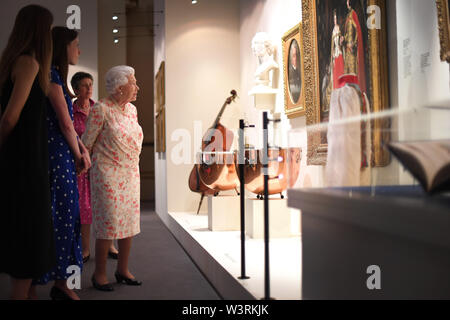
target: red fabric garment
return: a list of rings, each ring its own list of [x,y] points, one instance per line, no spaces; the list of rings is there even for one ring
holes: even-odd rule
[[[338,80],[338,88],[340,88],[346,85],[347,84],[355,84],[359,86],[359,81],[357,76],[353,75],[342,75]]]
[[[344,61],[342,53],[337,59],[336,57],[334,61],[333,76],[333,89],[336,89],[341,87],[339,84],[339,80],[342,75],[343,75],[344,71]]]

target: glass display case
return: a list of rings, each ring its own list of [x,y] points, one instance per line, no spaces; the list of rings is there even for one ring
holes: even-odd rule
[[[308,144],[308,136],[315,130],[326,131],[327,141],[326,147],[327,161],[323,166],[308,166],[309,157],[314,156],[310,149],[300,168],[300,174],[288,192],[288,205],[302,211],[302,295],[304,299],[448,299],[450,295],[450,278],[447,271],[450,266],[450,198],[449,188],[450,140],[450,100],[415,108],[400,108],[365,117],[344,118],[289,133],[289,145]],[[390,125],[388,139],[379,144],[373,141],[369,142],[370,148],[362,142],[364,138],[376,136],[372,127],[364,132],[360,123],[380,120]],[[377,152],[383,152],[389,155],[387,163],[375,167],[373,155]]]
[[[162,188],[159,214],[211,282],[225,298],[264,298],[264,254],[263,147],[262,112],[256,96],[248,94],[255,85],[255,69],[265,59],[256,59],[251,45],[252,37],[261,30],[274,37],[274,43],[282,44],[274,56],[280,68],[271,77],[275,98],[262,102],[272,120],[281,119],[269,125],[269,223],[271,296],[276,299],[406,297],[436,288],[436,296],[445,296],[443,286],[423,277],[412,287],[407,280],[431,273],[426,264],[442,279],[448,279],[444,271],[450,268],[449,258],[448,196],[443,193],[431,196],[390,150],[396,144],[450,140],[450,90],[449,64],[440,60],[439,24],[435,0],[362,1],[322,0],[268,1],[241,1],[238,9],[240,20],[233,17],[227,27],[234,25],[236,43],[232,53],[221,49],[206,58],[205,49],[217,49],[207,43],[224,37],[209,11],[205,18],[174,25],[168,35],[187,32],[200,21],[214,23],[208,26],[214,36],[175,37],[167,48],[168,64],[182,66],[192,81],[180,81],[182,72],[175,68],[167,68],[167,138],[167,158],[159,162]],[[221,123],[238,138],[239,119],[243,118],[255,127],[246,129],[243,174],[239,175],[237,143],[223,155],[203,153],[196,165],[199,169],[193,185],[203,179],[205,186],[223,188],[217,182],[229,182],[221,174],[228,172],[233,179],[232,188],[217,195],[213,191],[199,207],[200,194],[184,183],[196,169],[193,158],[200,149],[202,136],[216,115],[215,104],[222,99],[223,91],[232,87],[239,91],[237,102],[228,106]],[[289,64],[293,64],[286,47],[298,39],[300,55],[301,95],[293,107],[289,102]],[[380,267],[385,296],[366,287],[374,266]],[[344,52],[357,42],[348,40],[357,33],[346,27],[357,20],[362,29],[358,50],[344,58]],[[240,279],[242,263],[241,221],[245,223],[245,263],[248,279]],[[347,70],[344,79],[342,72],[350,68],[366,77],[364,92],[358,92],[356,75]],[[234,187],[242,194],[236,176],[245,176],[243,205]],[[344,82],[349,83],[348,92],[338,96],[332,94]],[[381,29],[367,30],[366,20],[381,23]],[[223,164],[209,163],[209,156],[224,158]],[[195,147],[180,148],[182,140],[192,143]],[[181,152],[188,161],[173,161]],[[215,81],[210,81],[211,69],[218,75]],[[189,64],[184,63],[187,54],[193,59]],[[208,68],[191,68],[194,63]],[[182,133],[190,134],[190,138],[182,139]],[[179,46],[186,49],[180,55]],[[400,270],[410,270],[401,276]],[[171,23],[182,21],[174,18]]]
[[[416,186],[420,189],[420,179],[412,173],[422,171],[426,174],[433,175],[433,170],[437,170],[448,162],[448,142],[450,138],[450,100],[445,102],[438,102],[426,107],[406,109],[395,109],[384,113],[347,119],[343,118],[331,123],[321,124],[289,131],[289,146],[301,148],[307,151],[301,163],[300,174],[296,172],[290,172],[290,188],[339,188],[346,187],[350,188],[369,187],[373,196],[382,191],[384,187],[403,186]],[[321,166],[307,164],[314,155],[308,145],[308,138],[317,131],[324,132],[328,140],[321,146],[328,160]],[[364,131],[360,129],[362,122],[372,123],[380,120],[389,124],[390,129],[383,129],[387,132],[386,139],[380,143],[370,139],[376,135],[375,131],[369,127]],[[394,147],[402,145],[409,146],[412,149],[428,148],[424,145],[432,146],[420,153],[402,156],[394,151]],[[381,152],[387,154],[387,162],[382,165],[374,165],[374,155]],[[412,169],[417,161],[425,168],[416,170]],[[441,146],[442,152],[434,150],[433,146]],[[411,157],[418,157],[416,161],[412,161]]]

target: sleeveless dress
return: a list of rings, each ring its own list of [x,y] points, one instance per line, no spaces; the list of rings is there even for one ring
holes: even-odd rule
[[[46,102],[45,95],[39,84],[38,77],[36,77],[17,124],[5,142],[0,151],[0,188],[1,222],[2,230],[0,234],[0,273],[6,273],[17,279],[27,279],[39,277],[51,269],[55,264],[55,256],[54,237],[50,204],[50,190],[48,170],[48,153],[46,117]],[[13,83],[10,76],[4,85],[0,102],[2,113],[6,110],[13,88]]]
[[[51,101],[47,101],[47,113],[49,160],[49,169],[51,200],[51,206],[53,219],[55,239],[57,265],[50,271],[42,277],[34,282],[37,284],[45,284],[53,280],[64,280],[73,275],[73,270],[68,272],[68,268],[72,266],[78,266],[81,270],[83,266],[81,244],[81,231],[77,182],[74,158],[64,136],[60,130],[56,114],[50,102]],[[62,86],[66,102],[70,116],[73,121],[73,112],[72,103],[58,71],[53,67],[51,73],[52,82]]]

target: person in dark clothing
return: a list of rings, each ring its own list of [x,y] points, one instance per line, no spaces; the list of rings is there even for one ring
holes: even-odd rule
[[[11,299],[28,299],[32,279],[43,275],[55,265],[55,252],[50,200],[50,190],[48,170],[48,138],[46,122],[46,96],[49,86],[49,76],[52,52],[51,26],[53,22],[53,14],[45,8],[37,5],[30,5],[21,9],[16,18],[14,27],[0,61],[0,108],[1,112],[0,129],[0,193],[1,215],[0,250],[1,254],[0,265],[0,272],[9,274],[12,278],[12,286]]]

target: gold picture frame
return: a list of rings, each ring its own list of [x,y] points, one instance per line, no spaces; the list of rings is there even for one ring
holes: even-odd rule
[[[284,96],[285,106],[285,112],[288,118],[294,118],[304,116],[306,112],[304,104],[304,98],[303,81],[304,77],[303,70],[303,45],[301,27],[301,23],[292,28],[282,36],[283,62]]]
[[[155,112],[156,134],[156,153],[165,153],[166,151],[165,123],[165,62],[163,61],[160,66],[159,70],[155,78],[155,106],[156,114]]]
[[[334,31],[334,13],[336,9],[337,23],[345,26],[345,12],[349,13],[346,0],[302,0],[302,11],[303,19],[302,23],[304,56],[304,86],[307,126],[313,126],[328,121],[326,111],[322,102],[328,96],[322,94],[328,86],[324,86],[325,77],[319,75],[324,74],[330,74],[331,56],[331,43]],[[389,109],[387,46],[386,33],[386,0],[362,0],[350,2],[360,6],[359,11],[364,19],[360,24],[366,32],[362,32],[364,40],[365,66],[368,71],[365,75],[367,96],[369,100],[371,114]],[[384,146],[390,141],[390,119],[378,119],[372,121],[372,153],[371,166],[387,166],[390,162],[389,152]],[[308,134],[308,142],[307,159],[308,165],[326,165],[328,147],[326,135],[326,131],[318,129],[309,129]],[[375,19],[380,19],[380,28],[367,29],[367,10],[369,6],[380,9],[374,13],[380,15]],[[328,45],[330,54],[326,57],[326,50],[319,49],[318,43],[322,47]],[[317,12],[317,5],[328,10],[327,12]],[[324,41],[325,36],[329,37]],[[317,39],[320,34],[321,39]],[[328,68],[325,63],[329,63]]]
[[[440,51],[441,60],[450,63],[450,7],[449,0],[436,0],[438,19],[438,25],[440,38],[441,52]]]

